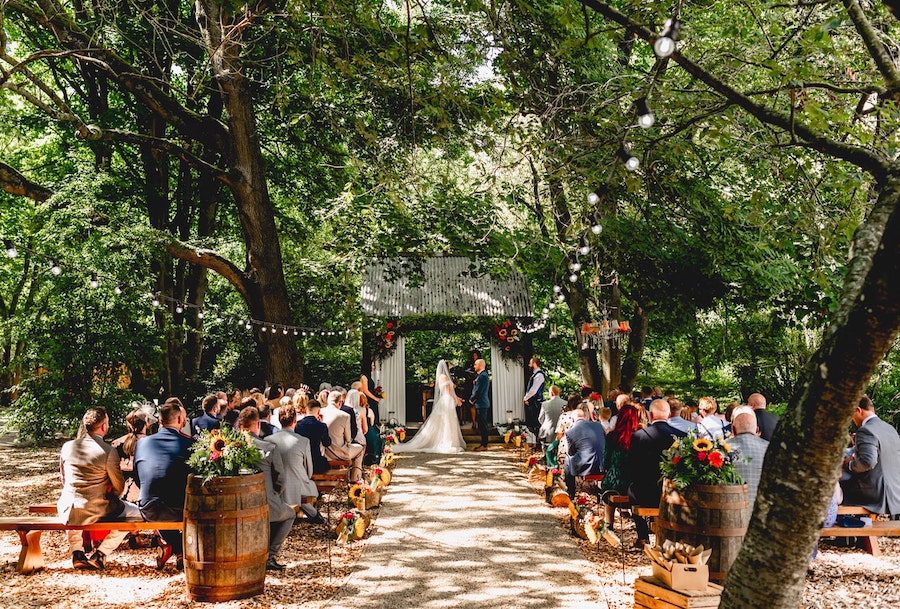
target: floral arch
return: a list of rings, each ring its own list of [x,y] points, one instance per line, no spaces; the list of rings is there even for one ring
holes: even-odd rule
[[[437,255],[426,259],[403,258],[369,263],[364,272],[360,299],[362,311],[370,330],[364,333],[363,369],[368,370],[370,362],[375,362],[375,378],[379,380],[387,395],[380,414],[394,411],[403,424],[406,415],[405,398],[406,360],[404,333],[427,329],[451,332],[488,329],[491,335],[491,396],[493,421],[504,421],[509,410],[518,418],[524,418],[523,396],[525,384],[524,359],[531,354],[530,337],[519,333],[518,324],[531,322],[533,308],[527,282],[521,274],[511,270],[501,277],[483,272],[481,264],[466,257]],[[508,347],[515,342],[522,359],[511,358]],[[395,396],[402,396],[403,404],[398,404]],[[513,342],[505,342],[512,336]]]

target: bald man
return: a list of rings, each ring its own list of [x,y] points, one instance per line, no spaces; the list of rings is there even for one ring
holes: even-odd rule
[[[768,441],[757,435],[758,427],[757,421],[754,411],[745,405],[735,409],[732,416],[732,429],[735,436],[727,441],[728,445],[733,449],[738,449],[742,458],[735,463],[736,470],[748,485],[748,496],[751,508],[755,502],[765,454],[769,445]]]
[[[771,441],[772,436],[779,420],[778,416],[766,410],[767,400],[761,393],[752,393],[747,400],[747,405],[753,409],[759,430],[759,436],[767,441]]]

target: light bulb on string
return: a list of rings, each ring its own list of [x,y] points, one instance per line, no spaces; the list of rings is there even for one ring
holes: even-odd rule
[[[625,142],[623,142],[620,146],[618,154],[620,158],[623,162],[626,170],[630,171],[634,171],[639,167],[640,163],[639,159],[632,153],[631,145]]]
[[[117,285],[114,289],[114,293],[117,295],[121,295],[124,290],[123,286],[120,284],[121,285]]]
[[[548,308],[550,309],[554,309],[556,307],[556,303],[554,302],[552,302],[548,304]]]
[[[574,273],[569,276],[569,282],[573,283],[577,282],[578,278],[578,275]]]
[[[581,235],[579,242],[579,253],[582,255],[587,255],[590,251],[590,247],[585,238]]]
[[[266,332],[267,330],[267,328],[263,325],[260,330],[262,331],[260,332]]]
[[[202,310],[198,310],[197,315],[196,314],[197,319],[203,319],[204,317],[204,313]]]
[[[222,317],[217,315],[217,316],[215,319],[215,320],[217,323],[221,323],[223,322],[223,318]]]
[[[660,59],[668,57],[672,55],[676,48],[676,41],[678,40],[681,27],[681,23],[677,19],[670,18],[664,23],[663,28],[653,45],[654,52]]]
[[[561,293],[561,294],[558,295],[557,299],[560,303],[561,302],[565,301],[565,295]],[[552,302],[551,305],[553,304]]]
[[[287,335],[289,331],[287,330],[289,329],[285,328],[283,330],[283,334],[286,335]]]
[[[90,277],[89,284],[90,288],[95,289],[99,286],[99,284],[98,277],[96,272],[93,272]]]
[[[273,334],[277,333],[276,332],[276,328],[274,325],[270,328],[270,332]]]
[[[245,325],[246,329],[248,329],[248,330],[252,328],[252,325],[250,321],[247,321]]]
[[[298,336],[299,333],[297,329],[294,329],[294,336]]]
[[[176,306],[175,311],[176,313],[180,314],[184,312],[184,308],[180,303]]]
[[[152,306],[157,307],[160,305],[160,301],[157,295],[153,295],[152,300]]]
[[[582,264],[580,262],[576,261],[576,262],[572,264],[572,269],[575,273],[579,272],[582,268]],[[571,277],[570,280],[571,282]]]
[[[56,276],[60,275],[62,271],[57,260],[55,259],[51,259],[50,273]]]
[[[649,107],[647,97],[645,96],[636,100],[635,104],[636,106],[638,117],[638,125],[646,130],[652,127],[655,122],[655,117]]]
[[[553,288],[554,293],[558,293],[562,290],[561,286],[557,285],[554,285]]]
[[[305,330],[301,332],[302,336],[305,337],[307,336],[307,332]]]
[[[592,220],[591,231],[594,235],[599,235],[602,231],[602,226],[599,215],[595,213]]]
[[[9,258],[17,258],[18,252],[14,242],[8,239],[3,240],[6,253]]]
[[[599,192],[595,190],[590,192],[587,196],[587,200],[591,205],[595,205],[599,203],[601,198]]]

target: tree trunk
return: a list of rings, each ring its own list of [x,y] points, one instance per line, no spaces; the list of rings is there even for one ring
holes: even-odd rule
[[[840,309],[826,331],[824,340],[809,362],[767,452],[756,504],[741,551],[729,574],[720,606],[724,609],[762,607],[775,609],[799,607],[806,568],[830,499],[848,438],[847,431],[852,412],[875,370],[890,349],[900,330],[900,300],[896,295],[896,278],[900,272],[900,163],[891,167],[873,213],[858,230],[855,241],[856,256],[849,262]]]
[[[247,276],[251,282],[249,305],[251,316],[261,324],[253,327],[260,353],[266,382],[293,385],[299,384],[303,378],[302,364],[292,332],[284,334],[281,327],[291,324],[287,287],[284,278],[280,245],[266,179],[266,174],[256,127],[255,113],[247,82],[242,72],[240,57],[243,25],[228,25],[229,15],[223,12],[223,5],[213,0],[198,0],[195,4],[196,18],[210,61],[211,70],[221,92],[229,129],[229,149],[223,152],[230,170],[228,182],[234,197],[247,251]]]
[[[635,305],[635,311],[630,323],[632,331],[629,337],[625,360],[623,364],[619,389],[626,392],[630,392],[634,386],[638,374],[640,370],[640,365],[646,340],[649,319],[648,314],[641,306]]]
[[[620,388],[621,384],[622,363],[621,362],[621,342],[619,338],[605,340],[603,344],[602,359],[602,390],[604,397],[611,390]],[[617,312],[621,310],[621,292],[618,285],[612,285],[612,295],[609,303],[611,312]]]

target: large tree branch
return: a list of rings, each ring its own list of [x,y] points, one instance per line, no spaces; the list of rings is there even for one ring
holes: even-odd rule
[[[0,161],[0,188],[7,193],[27,197],[40,202],[47,200],[53,194],[52,191],[30,180],[12,167]]]
[[[211,117],[200,115],[186,108],[164,90],[154,78],[147,76],[109,49],[96,47],[93,38],[80,27],[55,0],[36,0],[37,8],[18,0],[6,0],[7,7],[34,21],[51,32],[60,44],[72,57],[96,65],[103,70],[126,91],[137,99],[151,111],[162,118],[182,135],[218,150],[229,149],[229,139],[227,130],[223,124]]]
[[[880,182],[885,179],[887,172],[887,164],[877,153],[862,147],[839,142],[828,137],[788,114],[775,111],[755,102],[744,94],[731,87],[719,78],[676,51],[670,58],[692,76],[732,103],[742,108],[762,123],[774,126],[800,138],[798,144],[851,163],[870,173]],[[583,4],[612,21],[635,32],[643,39],[650,43],[654,43],[658,36],[648,28],[600,0],[578,0]]]
[[[255,302],[253,295],[254,283],[234,263],[210,250],[195,248],[175,240],[169,240],[164,245],[165,251],[174,257],[209,269],[219,274],[235,287],[247,303]]]
[[[900,74],[890,54],[860,6],[857,0],[842,0],[850,18],[878,69],[884,79],[888,89],[888,94],[896,101],[900,101]]]

